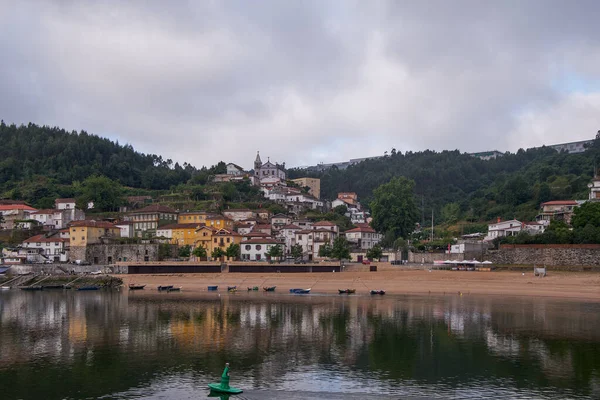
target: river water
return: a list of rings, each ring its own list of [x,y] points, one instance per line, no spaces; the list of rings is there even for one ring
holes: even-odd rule
[[[22,292],[0,291],[0,399],[204,399],[210,396],[206,384],[219,381],[225,362],[231,363],[231,385],[245,389],[243,394],[231,399],[394,399],[403,398],[510,399],[567,399],[600,398],[600,304],[546,299],[461,296],[428,297],[408,296],[393,297],[294,295],[261,292],[226,294],[159,293],[146,290],[138,292]]]

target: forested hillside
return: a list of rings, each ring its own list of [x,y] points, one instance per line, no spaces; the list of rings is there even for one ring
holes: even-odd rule
[[[322,198],[333,199],[340,191],[355,191],[363,203],[367,205],[372,198],[373,190],[395,176],[404,176],[415,181],[416,200],[421,212],[421,219],[430,221],[432,208],[437,222],[454,222],[460,219],[471,221],[488,221],[497,217],[530,220],[534,218],[541,202],[566,199],[587,199],[587,185],[592,177],[595,163],[599,153],[598,145],[600,141],[596,140],[595,145],[584,153],[576,154],[559,153],[549,148],[520,150],[515,154],[508,153],[493,160],[484,161],[458,151],[435,152],[431,151],[402,153],[392,149],[391,154],[379,159],[368,160],[343,170],[333,168],[317,173],[299,169],[289,171],[291,178],[308,176],[320,178]]]
[[[1,189],[6,190],[16,186],[21,182],[35,180],[36,176],[51,179],[60,184],[70,184],[74,181],[81,181],[94,174],[103,175],[111,179],[119,181],[122,185],[138,188],[155,189],[167,189],[174,185],[187,182],[197,170],[189,164],[180,165],[156,155],[147,155],[135,151],[131,145],[122,145],[86,132],[69,132],[55,127],[39,126],[32,124],[18,126],[5,124],[2,120],[0,124],[0,179]]]

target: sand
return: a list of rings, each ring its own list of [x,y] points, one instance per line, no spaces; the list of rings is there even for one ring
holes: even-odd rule
[[[536,296],[570,299],[600,300],[600,274],[581,272],[551,272],[544,278],[535,277],[531,271],[526,273],[505,271],[499,272],[405,270],[397,269],[372,272],[312,273],[249,273],[118,275],[126,283],[147,284],[146,290],[156,290],[157,285],[172,285],[181,287],[184,292],[207,292],[207,285],[218,285],[220,290],[225,291],[227,286],[237,286],[239,290],[247,291],[247,287],[277,286],[276,292],[288,292],[290,288],[312,288],[311,293],[337,293],[339,289],[353,288],[357,290],[357,294],[366,294],[372,289],[384,289],[387,294],[396,295],[406,294],[417,295],[442,294],[528,296]]]

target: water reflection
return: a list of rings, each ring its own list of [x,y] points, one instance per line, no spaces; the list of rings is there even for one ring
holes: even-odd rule
[[[595,303],[561,302],[542,299],[511,300],[468,296],[373,298],[356,296],[277,296],[260,293],[187,297],[183,294],[95,292],[11,293],[0,294],[0,384],[3,399],[22,398],[207,398],[206,384],[218,379],[226,361],[232,364],[232,385],[246,388],[245,398],[307,398],[332,398],[343,393],[346,398],[421,396],[443,398],[495,397],[530,398],[600,398],[599,382],[600,362],[600,305]]]

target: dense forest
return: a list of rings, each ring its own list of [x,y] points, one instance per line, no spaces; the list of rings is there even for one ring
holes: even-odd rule
[[[322,198],[334,199],[337,192],[348,191],[356,192],[363,204],[369,204],[376,188],[398,175],[414,180],[416,199],[421,214],[419,220],[426,222],[430,220],[433,211],[436,223],[451,223],[459,220],[474,221],[489,221],[499,217],[506,219],[515,218],[527,221],[534,218],[539,209],[540,203],[551,200],[588,199],[587,186],[593,176],[594,167],[600,155],[600,140],[596,140],[595,144],[584,153],[574,154],[561,153],[546,147],[525,150],[521,149],[516,154],[508,153],[495,159],[485,161],[456,150],[438,152],[430,151],[401,153],[394,149],[383,158],[367,160],[343,170],[334,167],[317,173],[301,169],[289,170],[290,178],[305,176],[320,178]]]

